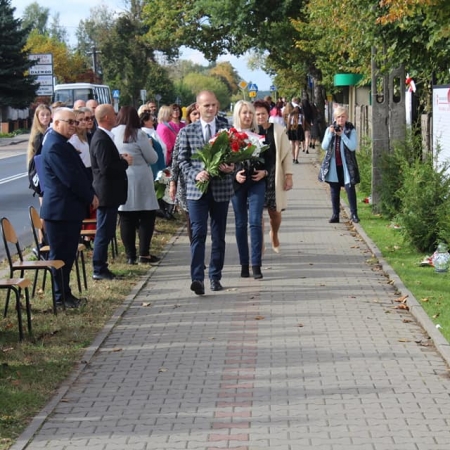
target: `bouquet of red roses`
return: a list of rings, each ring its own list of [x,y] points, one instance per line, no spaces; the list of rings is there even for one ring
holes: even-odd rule
[[[260,154],[269,147],[263,143],[265,137],[254,133],[240,132],[233,128],[221,130],[201,149],[192,155],[192,159],[196,159],[202,161],[204,165],[204,169],[209,173],[210,177],[216,177],[221,175],[219,168],[221,164],[227,164],[236,163],[248,160],[260,160]],[[197,181],[196,186],[204,194],[207,190],[209,185],[209,181]]]

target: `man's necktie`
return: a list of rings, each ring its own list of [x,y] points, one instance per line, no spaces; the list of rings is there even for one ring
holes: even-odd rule
[[[208,143],[212,136],[211,135],[211,128],[210,124],[206,124],[205,141],[207,143]]]

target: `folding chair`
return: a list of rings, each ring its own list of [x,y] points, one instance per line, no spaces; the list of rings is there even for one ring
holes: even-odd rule
[[[42,242],[39,242],[39,234],[43,236],[45,235],[41,220],[37,210],[33,206],[29,206],[29,212],[30,222],[35,244],[36,254],[39,260],[46,261],[48,260],[50,250],[50,246],[46,245]],[[78,289],[81,294],[82,288],[80,272],[80,266],[79,261],[81,261],[81,269],[85,289],[87,290],[87,279],[84,255],[85,245],[80,243],[78,246],[75,262],[75,266]],[[34,298],[37,283],[38,273],[36,271],[33,285],[32,296]],[[46,272],[44,272],[43,284],[42,288],[45,289],[46,277]]]
[[[52,270],[53,269],[59,272],[62,287],[64,283],[62,267],[64,266],[64,261],[60,260],[30,261],[24,260],[21,248],[15,231],[9,220],[4,216],[0,221],[3,240],[10,271],[10,278],[13,278],[13,273],[20,270],[20,277],[23,278],[25,270],[30,270],[37,271],[42,270],[47,271],[50,273],[52,284],[52,291],[53,311],[56,316],[57,313],[57,307],[54,286],[54,278]],[[15,248],[15,253],[18,257],[18,261],[13,261],[11,247]],[[8,294],[5,307],[5,315],[6,317],[9,301],[9,292]],[[63,306],[65,310],[65,293],[62,292]]]
[[[23,278],[11,278],[9,279],[0,279],[0,288],[8,291],[7,297],[9,297],[10,292],[13,291],[15,294],[16,304],[16,308],[18,320],[19,336],[20,341],[24,340],[23,339],[23,331],[21,310],[20,297],[22,288],[25,292],[26,309],[27,317],[27,325],[30,336],[32,332],[31,323],[31,309],[30,305],[28,288],[31,284],[30,280]]]

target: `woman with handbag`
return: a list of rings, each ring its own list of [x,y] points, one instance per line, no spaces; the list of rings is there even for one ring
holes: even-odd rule
[[[340,199],[340,195],[341,187],[345,187],[347,194],[351,215],[351,220],[354,224],[359,222],[357,211],[357,206],[355,186],[360,182],[360,176],[356,157],[357,139],[357,134],[354,125],[348,121],[348,112],[346,108],[340,106],[335,109],[333,114],[334,118],[333,124],[327,128],[322,144],[322,148],[327,152],[321,166],[319,174],[319,181],[326,182],[330,185],[332,208],[332,215],[328,223],[339,223]]]

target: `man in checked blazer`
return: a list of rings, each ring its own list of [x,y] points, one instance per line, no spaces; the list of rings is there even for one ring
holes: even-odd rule
[[[212,244],[209,268],[209,276],[212,291],[219,291],[223,289],[220,282],[224,263],[225,251],[225,237],[227,217],[229,202],[234,192],[232,176],[234,165],[221,164],[220,169],[226,176],[220,177],[210,177],[200,161],[191,159],[192,154],[203,147],[210,137],[214,136],[224,126],[216,118],[218,101],[214,93],[210,91],[202,91],[197,96],[196,102],[200,115],[200,119],[184,128],[179,132],[180,147],[178,162],[186,181],[186,194],[192,233],[191,250],[191,290],[198,295],[204,295],[205,247],[207,233],[208,215],[211,219],[211,238]],[[196,186],[196,181],[205,181],[210,180],[208,191],[204,195]]]

